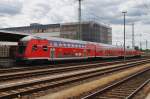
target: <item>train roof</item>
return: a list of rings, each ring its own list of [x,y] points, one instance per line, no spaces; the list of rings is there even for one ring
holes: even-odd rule
[[[71,39],[61,38],[49,37],[51,38],[47,40],[53,41],[64,42],[77,43],[83,44],[87,44],[87,42],[85,41],[73,40]]]
[[[93,42],[85,41],[75,40],[63,38],[57,38],[59,37],[55,38],[57,37],[51,37],[47,38],[35,36],[27,36],[23,38],[19,41],[28,41],[32,39],[43,39],[44,40],[45,39],[50,41],[63,42],[75,43],[82,44],[92,44],[102,46],[104,48],[117,48],[122,49],[123,47],[122,46],[118,46],[112,45],[101,43]],[[128,50],[134,50],[131,48],[125,48]]]
[[[40,40],[45,39],[51,41],[64,42],[74,43],[87,44],[87,42],[85,41],[74,40],[70,39],[62,38],[51,37],[47,38],[35,36],[27,36],[23,38],[19,41],[28,41],[32,39],[42,39]]]
[[[22,41],[28,41],[32,39],[40,39],[40,37],[32,36],[25,36],[27,37],[23,37],[23,38],[19,40]]]
[[[119,48],[123,48],[121,46],[117,46],[108,44],[101,43],[93,42],[88,42],[89,44],[93,44],[101,46],[107,48],[117,48],[115,47]]]

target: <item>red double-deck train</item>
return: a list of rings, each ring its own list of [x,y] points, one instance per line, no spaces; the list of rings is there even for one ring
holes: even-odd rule
[[[18,51],[16,57],[17,59],[26,60],[34,60],[43,59],[55,61],[56,60],[61,60],[80,59],[84,59],[100,57],[103,58],[122,57],[124,56],[124,54],[128,57],[140,56],[141,54],[141,52],[139,51],[127,48],[126,47],[126,52],[124,53],[123,47],[121,47],[110,45],[99,43],[83,41],[66,39],[62,38],[54,38],[52,37],[48,39],[44,39],[39,37],[28,36],[23,38],[18,42]]]

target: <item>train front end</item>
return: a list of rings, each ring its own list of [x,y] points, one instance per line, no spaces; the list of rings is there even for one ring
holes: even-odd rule
[[[17,62],[21,62],[27,60],[27,50],[28,44],[32,38],[33,37],[28,36],[23,38],[18,42],[18,47],[16,56],[16,60]]]

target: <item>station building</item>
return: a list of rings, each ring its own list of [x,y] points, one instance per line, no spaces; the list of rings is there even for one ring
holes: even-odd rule
[[[0,29],[1,30],[5,30],[9,31],[25,33],[33,34],[40,36],[38,35],[46,36],[50,35],[51,36],[64,38],[75,39],[80,39],[86,41],[97,42],[108,44],[112,44],[112,28],[106,25],[100,24],[96,22],[91,21],[89,22],[82,22],[80,25],[81,29],[80,27],[79,29],[79,23],[75,22],[70,23],[54,24],[47,24],[45,25],[36,23],[30,24],[30,26],[17,27],[5,28]],[[79,30],[80,29],[80,33]],[[80,34],[80,38],[79,37]]]

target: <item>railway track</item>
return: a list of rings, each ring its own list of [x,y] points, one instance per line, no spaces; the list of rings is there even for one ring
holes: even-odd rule
[[[19,67],[20,66],[9,68],[2,68],[0,69],[0,73],[7,73],[12,72],[10,73],[15,72],[26,71],[33,70],[44,69],[62,67],[66,67],[67,66],[68,67],[78,65],[91,64],[91,62],[94,63],[103,63],[101,64],[105,63],[109,63],[110,61],[110,65],[112,63],[119,63],[120,62],[121,64],[122,60],[123,59],[116,59],[118,60],[113,60],[113,62],[108,60],[101,60],[103,61],[99,60],[98,61],[94,61],[86,62],[88,61],[84,62],[74,63],[61,64],[49,65],[35,66],[30,66],[26,67],[28,66],[25,66],[21,67],[23,66]],[[143,60],[147,58],[139,58],[135,59],[130,59],[126,61],[128,62],[134,61]]]
[[[13,80],[28,78],[40,76],[56,74],[64,72],[68,72],[73,71],[82,70],[95,68],[106,69],[105,67],[107,66],[107,68],[116,68],[109,65],[118,64],[118,66],[121,62],[122,64],[122,61],[116,61],[114,62],[107,62],[101,63],[89,64],[77,65],[77,64],[74,66],[61,67],[53,68],[49,68],[37,69],[22,71],[10,73],[6,72],[8,73],[0,73],[1,74],[0,77],[1,78],[0,81],[1,82]],[[134,60],[134,62],[138,61],[139,60]],[[132,60],[128,61],[129,62]]]
[[[28,71],[32,70],[30,71],[34,70],[45,69],[53,68],[68,67],[74,66],[87,64],[91,64],[91,63],[92,62],[92,65],[94,63],[100,63],[100,65],[103,64],[101,65],[105,64],[109,64],[122,63],[122,60],[118,59],[120,60],[107,61],[109,60],[103,61],[98,61],[100,60],[97,61],[83,62],[77,63],[71,63],[63,64],[49,65],[36,66],[26,67],[19,67],[5,68],[1,68],[0,70],[0,74],[5,73],[9,74],[7,73],[11,72],[9,73],[16,72]],[[148,58],[139,58],[141,59],[137,58],[139,59],[132,59],[125,61],[128,62],[137,61],[146,59]]]
[[[103,76],[107,74],[109,74],[113,72],[117,72],[121,71],[125,69],[131,68],[135,66],[149,62],[149,60],[145,61],[143,61],[131,63],[129,64],[123,65],[116,67],[104,69],[100,68],[94,68],[86,70],[78,70],[73,72],[63,73],[55,75],[47,76],[41,78],[27,79],[19,82],[7,83],[0,84],[0,98],[5,98],[9,99],[9,98],[21,96],[37,92],[42,90],[46,90],[50,88],[51,89],[62,86],[70,84],[76,82],[81,82],[83,80],[88,79],[92,77],[98,77]]]
[[[104,88],[95,92],[84,97],[81,99],[94,99],[92,98],[97,99],[131,99],[135,96],[137,92],[147,84],[150,82],[150,69],[146,69],[148,70],[141,71],[124,79],[119,81]]]

